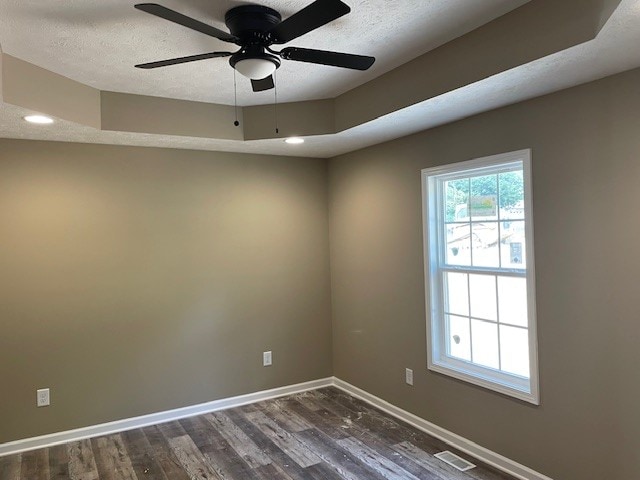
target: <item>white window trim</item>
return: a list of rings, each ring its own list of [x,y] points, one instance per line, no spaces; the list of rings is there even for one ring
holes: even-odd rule
[[[536,311],[534,242],[531,174],[531,150],[527,149],[513,152],[485,157],[458,163],[423,169],[422,174],[423,239],[424,253],[425,295],[427,317],[427,349],[428,369],[537,405],[540,405]],[[438,225],[436,204],[437,192],[429,188],[429,178],[433,176],[448,173],[454,170],[469,170],[499,165],[519,161],[523,164],[526,254],[527,262],[526,272],[527,286],[530,376],[529,381],[523,380],[521,387],[514,387],[513,382],[517,376],[502,373],[491,379],[484,377],[482,372],[488,370],[463,361],[457,362],[450,359],[445,363],[433,356],[440,350],[433,341],[442,341],[444,337],[440,333],[439,312],[434,311],[437,306],[431,304],[431,296],[436,295],[441,282],[431,282],[437,263],[431,261],[431,252],[438,249],[432,245],[430,229],[434,225]],[[510,385],[495,378],[507,377],[511,380]]]

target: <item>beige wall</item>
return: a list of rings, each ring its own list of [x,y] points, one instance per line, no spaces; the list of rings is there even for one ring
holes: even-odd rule
[[[0,442],[140,415],[328,376],[332,373],[327,212],[326,164],[324,160],[106,146],[0,140]],[[35,408],[36,388],[51,387],[52,407]],[[273,350],[274,366],[262,368],[262,351]]]
[[[327,161],[218,153],[0,140],[0,442],[153,412],[336,374],[341,378],[429,420],[559,480],[629,480],[640,471],[639,323],[640,224],[635,213],[640,202],[640,69],[331,160],[329,164],[329,200],[326,193]],[[542,405],[536,407],[426,370],[424,294],[421,223],[420,168],[525,148],[532,148],[541,395]],[[52,387],[52,407],[35,409],[35,388]],[[274,350],[274,367],[261,367],[261,351]],[[415,387],[404,385],[404,367],[415,369]],[[329,239],[331,243],[331,303],[329,293]]]
[[[640,69],[625,74],[499,110],[331,160],[330,165],[330,230],[335,375],[456,433],[559,480],[630,480],[640,473],[640,320],[640,222],[637,214],[640,203]],[[420,170],[426,167],[532,147],[537,302],[539,335],[541,406],[537,407],[426,370]],[[404,384],[404,367],[414,368],[415,387]]]

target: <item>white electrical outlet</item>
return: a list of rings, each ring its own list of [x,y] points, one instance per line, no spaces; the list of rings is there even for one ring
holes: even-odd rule
[[[272,352],[270,351],[265,351],[267,352],[263,352],[263,366],[271,366],[272,364]]]
[[[48,388],[44,389],[38,389],[37,392],[37,405],[38,407],[42,407],[49,406],[50,404],[50,390],[51,389]]]
[[[406,368],[405,371],[405,380],[408,385],[413,385],[413,370],[408,368]]]

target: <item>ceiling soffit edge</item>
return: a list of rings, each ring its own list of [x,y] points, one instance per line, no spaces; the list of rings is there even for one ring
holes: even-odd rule
[[[234,140],[238,141],[277,138],[295,135],[305,136],[334,134],[367,123],[380,117],[485,79],[497,74],[594,39],[621,0],[566,0],[562,2],[534,0],[485,25],[334,99],[282,104],[277,106],[277,126],[275,106],[271,105],[240,107],[112,92],[103,92],[0,52],[0,96],[4,102],[31,110],[102,130]],[[233,126],[237,113],[240,127]]]
[[[541,0],[532,1],[466,34],[336,98],[336,126],[338,131],[345,130],[410,106],[477,82],[506,71],[595,39],[604,25],[603,18],[609,19],[622,0],[565,0],[561,2]]]

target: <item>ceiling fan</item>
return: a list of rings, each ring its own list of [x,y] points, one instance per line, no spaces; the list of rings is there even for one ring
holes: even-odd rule
[[[287,47],[275,52],[270,46],[285,44],[350,12],[350,7],[339,0],[315,0],[314,2],[283,21],[280,14],[275,10],[261,5],[243,5],[235,7],[225,13],[225,23],[231,33],[229,33],[157,4],[153,3],[136,4],[135,8],[240,47],[236,52],[212,52],[135,65],[137,68],[150,69],[219,57],[230,57],[229,62],[232,67],[241,74],[251,79],[252,87],[255,92],[268,90],[274,87],[273,74],[280,65],[282,59],[361,70],[367,70],[375,61],[374,57],[320,50],[292,47]]]

